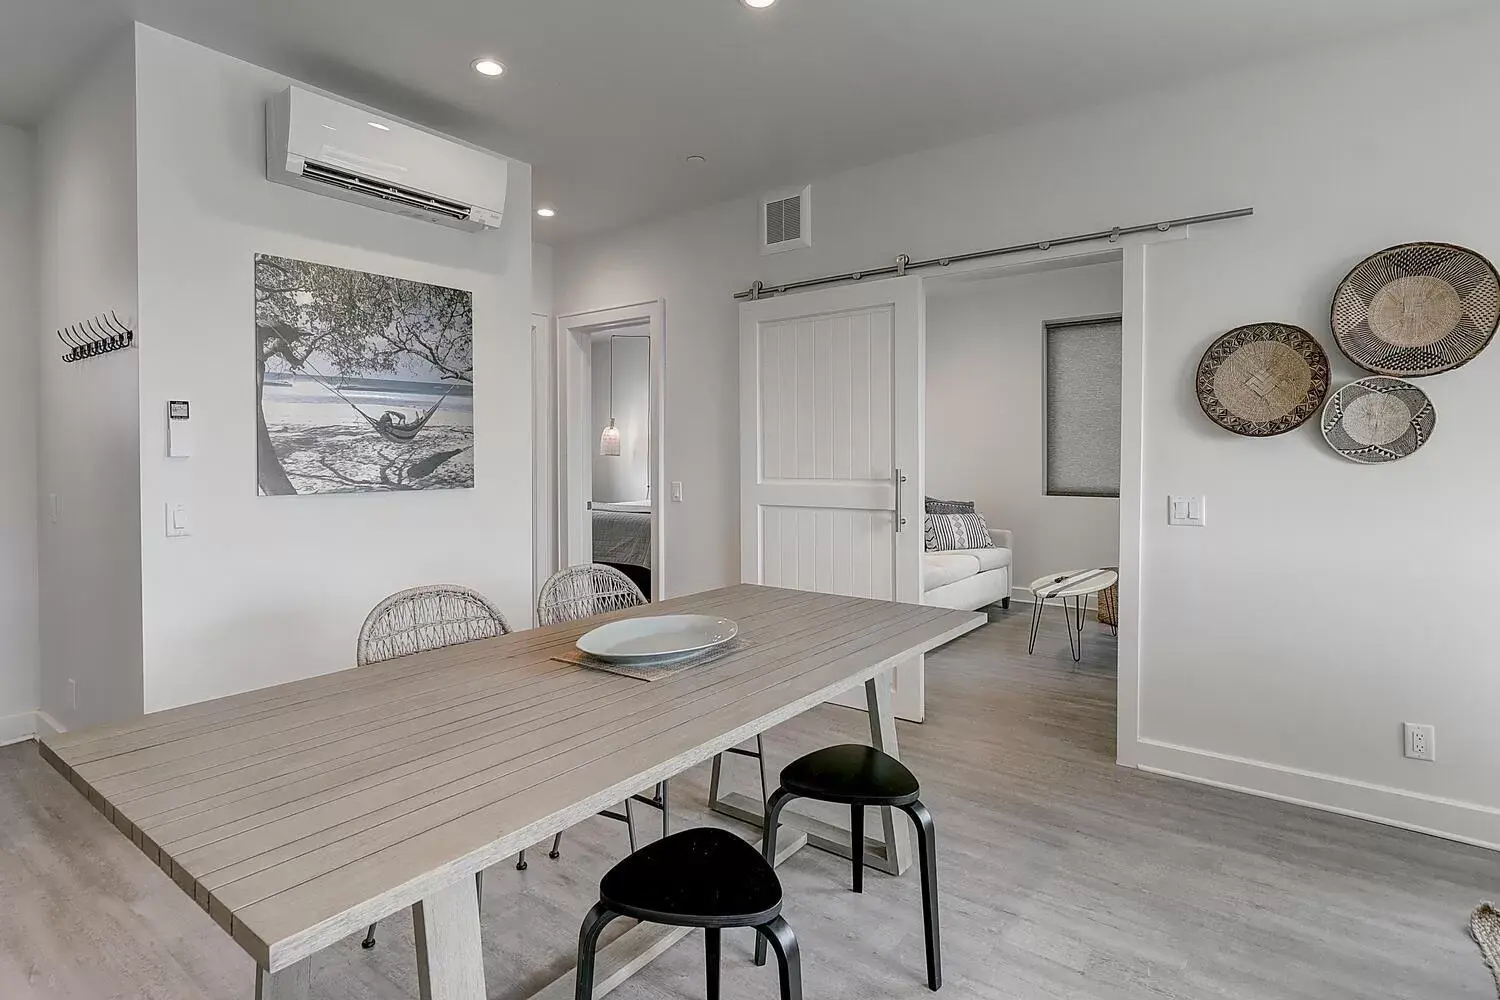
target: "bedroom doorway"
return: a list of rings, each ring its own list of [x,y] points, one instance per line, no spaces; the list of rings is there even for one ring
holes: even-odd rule
[[[563,316],[558,321],[559,372],[562,427],[558,442],[562,484],[559,521],[566,565],[600,563],[614,567],[634,581],[653,602],[664,595],[663,465],[662,448],[663,302],[657,301]]]

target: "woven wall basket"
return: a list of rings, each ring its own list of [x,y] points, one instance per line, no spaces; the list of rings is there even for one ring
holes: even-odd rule
[[[1383,464],[1409,456],[1429,440],[1435,426],[1435,411],[1428,396],[1414,384],[1396,378],[1373,376],[1345,385],[1330,396],[1321,421],[1322,434],[1331,448],[1350,460],[1364,464]]]
[[[1315,416],[1328,391],[1330,382],[1329,362],[1323,349],[1305,329],[1281,323],[1260,323],[1235,328],[1216,340],[1206,351],[1197,370],[1196,395],[1205,414],[1214,422],[1239,435],[1264,437],[1288,432]]]
[[[1338,346],[1355,364],[1378,374],[1406,377],[1433,375],[1456,368],[1478,355],[1490,341],[1500,323],[1500,277],[1491,263],[1474,251],[1444,243],[1410,243],[1380,251],[1358,264],[1339,285],[1332,304],[1331,324]]]

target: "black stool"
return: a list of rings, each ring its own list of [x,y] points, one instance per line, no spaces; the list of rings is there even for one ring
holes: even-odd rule
[[[864,810],[871,805],[897,808],[912,818],[917,832],[924,916],[925,940],[929,989],[936,991],[941,987],[941,975],[935,832],[932,816],[919,799],[919,783],[910,770],[892,756],[869,746],[855,744],[828,747],[798,758],[780,773],[781,787],[771,796],[765,821],[764,858],[774,859],[779,816],[783,808],[796,797],[851,805],[852,888],[855,893],[863,892]],[[757,942],[756,965],[764,964],[765,954],[763,943]]]
[[[781,1000],[801,1000],[800,955],[795,935],[780,914],[784,895],[775,872],[754,847],[728,831],[712,828],[695,828],[655,841],[615,865],[600,881],[600,900],[584,919],[580,932],[576,984],[576,1000],[592,1000],[596,946],[606,924],[620,916],[667,925],[705,928],[707,1000],[719,999],[720,934],[724,927],[754,927],[761,944],[768,941],[776,951],[780,966]]]

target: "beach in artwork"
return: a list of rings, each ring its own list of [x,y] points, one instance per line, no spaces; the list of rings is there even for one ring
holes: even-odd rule
[[[392,277],[258,254],[256,264],[257,419],[260,493],[268,495],[465,488],[474,486],[472,303],[469,292]]]

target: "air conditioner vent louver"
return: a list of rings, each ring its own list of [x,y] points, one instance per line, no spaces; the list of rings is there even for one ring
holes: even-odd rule
[[[810,188],[805,187],[799,191],[789,194],[784,193],[768,197],[762,203],[762,253],[768,253],[811,246],[810,229],[808,222],[808,200]]]
[[[304,165],[302,176],[311,180],[374,197],[385,201],[458,220],[469,219],[470,211],[468,206],[438,198],[398,186],[373,180],[324,164],[309,160]]]

